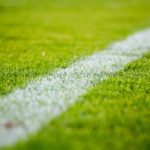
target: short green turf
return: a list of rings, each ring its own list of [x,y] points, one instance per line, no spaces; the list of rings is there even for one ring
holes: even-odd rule
[[[89,55],[95,51],[101,50],[113,42],[117,40],[123,39],[127,36],[133,33],[146,28],[150,26],[150,0],[71,0],[0,0],[0,95],[5,95],[14,89],[24,86],[30,81],[45,74],[53,72],[56,68],[66,67],[77,59]],[[124,70],[119,72],[114,76],[99,84],[88,92],[88,94],[80,98],[78,103],[71,107],[68,111],[52,121],[35,134],[30,136],[27,141],[23,141],[7,149],[17,150],[50,149],[55,150],[59,149],[64,150],[76,149],[101,150],[114,149],[145,150],[150,148],[150,140],[149,136],[150,128],[150,115],[149,111],[150,107],[150,76],[150,54],[148,54],[140,60],[126,66]]]
[[[37,77],[51,72],[58,68],[65,67],[80,57],[88,55],[95,51],[101,50],[112,42],[125,37],[129,34],[133,33],[150,25],[150,19],[149,15],[150,13],[149,0],[137,0],[133,1],[127,0],[126,1],[122,0],[115,1],[109,0],[77,0],[72,2],[71,0],[43,0],[41,3],[41,0],[1,0],[0,3],[0,95],[4,95],[16,88],[24,86],[25,84]]]
[[[8,150],[32,150],[34,149],[39,150],[43,149],[48,150],[85,150],[83,149],[92,150],[109,150],[107,149],[116,150],[149,150],[150,144],[150,137],[149,139],[150,131],[150,88],[150,66],[149,68],[150,60],[150,53],[144,57],[140,60],[134,62],[126,66],[124,70],[119,72],[115,75],[111,77],[103,82],[98,84],[95,88],[92,89],[67,111],[58,118],[57,118],[52,121],[37,133],[31,137],[27,142],[21,142],[11,148],[8,148]]]

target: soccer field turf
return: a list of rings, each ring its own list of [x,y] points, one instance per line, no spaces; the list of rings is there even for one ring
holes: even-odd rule
[[[149,27],[150,23],[150,4],[149,0],[129,0],[125,1],[121,0],[115,1],[105,0],[85,1],[77,0],[73,2],[70,0],[47,0],[41,2],[32,0],[28,1],[24,0],[1,0],[0,3],[0,89],[0,95],[6,95],[13,90],[24,87],[31,81],[48,73],[51,73],[58,68],[65,68],[70,64],[81,58],[103,49],[113,42],[124,39],[129,35],[136,32]],[[129,64],[125,68],[106,80],[100,83],[90,90],[84,96],[79,98],[79,101],[60,116],[51,121],[37,132],[31,135],[26,140],[9,147],[8,149],[98,149],[149,149],[149,144],[150,140],[149,136],[150,126],[149,118],[150,98],[150,66],[150,53],[147,53],[144,57]]]

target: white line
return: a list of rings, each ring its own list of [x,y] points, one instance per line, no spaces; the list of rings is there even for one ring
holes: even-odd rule
[[[104,51],[95,53],[87,58],[80,60],[65,69],[60,69],[56,71],[53,75],[48,75],[36,81],[31,82],[28,86],[23,89],[18,89],[13,91],[9,94],[5,96],[0,98],[0,146],[12,144],[25,137],[30,133],[34,132],[40,127],[51,119],[55,117],[64,111],[78,99],[82,95],[86,93],[89,88],[90,88],[98,82],[105,79],[117,71],[121,69],[128,63],[134,60],[138,59],[146,52],[150,49],[150,30],[145,30],[127,38],[126,40],[117,42],[106,49]]]

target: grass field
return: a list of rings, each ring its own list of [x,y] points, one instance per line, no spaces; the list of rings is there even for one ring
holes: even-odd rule
[[[48,73],[51,73],[58,68],[64,68],[78,59],[86,56],[103,49],[113,42],[123,39],[134,32],[150,27],[150,4],[149,0],[92,0],[77,0],[72,2],[71,0],[41,0],[0,0],[0,90],[0,95],[6,95],[17,88],[23,87],[33,80]],[[127,65],[124,70],[119,72],[115,75],[100,83],[85,95],[65,113],[51,121],[36,133],[30,136],[27,141],[18,142],[17,144],[8,148],[13,150],[28,149],[90,149],[129,149],[142,150],[149,149],[150,145],[150,123],[149,119],[150,115],[149,111],[150,107],[150,66],[150,52],[141,59]]]

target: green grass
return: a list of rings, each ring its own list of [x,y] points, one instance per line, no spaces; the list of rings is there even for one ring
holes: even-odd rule
[[[103,49],[116,40],[122,39],[130,34],[142,29],[150,26],[150,5],[149,0],[97,0],[93,1],[87,0],[77,0],[72,2],[71,0],[45,0],[41,2],[40,0],[1,0],[0,3],[0,89],[0,95],[5,95],[15,88],[24,86],[30,81],[45,74],[53,72],[57,68],[65,67],[77,59],[84,56],[89,55],[95,51]],[[19,142],[18,144],[9,148],[14,150],[47,149],[95,149],[100,149],[104,150],[111,149],[137,149],[141,150],[149,149],[150,137],[149,139],[150,125],[149,119],[150,99],[150,70],[149,66],[150,62],[150,54],[147,54],[144,58],[128,65],[124,70],[119,72],[114,76],[101,83],[92,89],[64,114],[52,121],[42,129],[30,137],[28,141]]]
[[[150,114],[149,109],[150,111],[150,75],[150,66],[149,68],[150,60],[150,52],[142,59],[130,64],[126,66],[124,70],[117,73],[117,74],[101,83],[100,83],[94,88],[90,90],[88,94],[79,99],[79,101],[66,112],[56,119],[52,121],[37,133],[31,137],[27,142],[21,142],[14,147],[9,149],[18,150],[30,150],[34,149],[39,150],[43,149],[50,150],[59,149],[78,150],[82,149],[95,150],[108,150],[106,149],[117,150],[115,149],[122,150],[148,150],[150,146],[150,140],[149,136],[150,132],[150,119],[149,121]]]
[[[7,0],[2,0],[0,3],[0,68],[0,95],[6,94],[15,88],[24,86],[27,82],[36,78],[37,77],[52,71],[59,67],[64,67],[80,57],[91,54],[94,51],[99,50],[107,46],[114,41],[123,38],[129,34],[146,27],[150,25],[149,8],[148,0],[137,0],[136,3],[128,1],[125,2],[121,0],[115,3],[112,1],[105,0],[97,1],[86,1],[77,0],[75,3],[68,0],[44,1],[42,4],[38,1],[31,0],[26,3],[22,3],[26,0],[13,0],[15,1]]]

